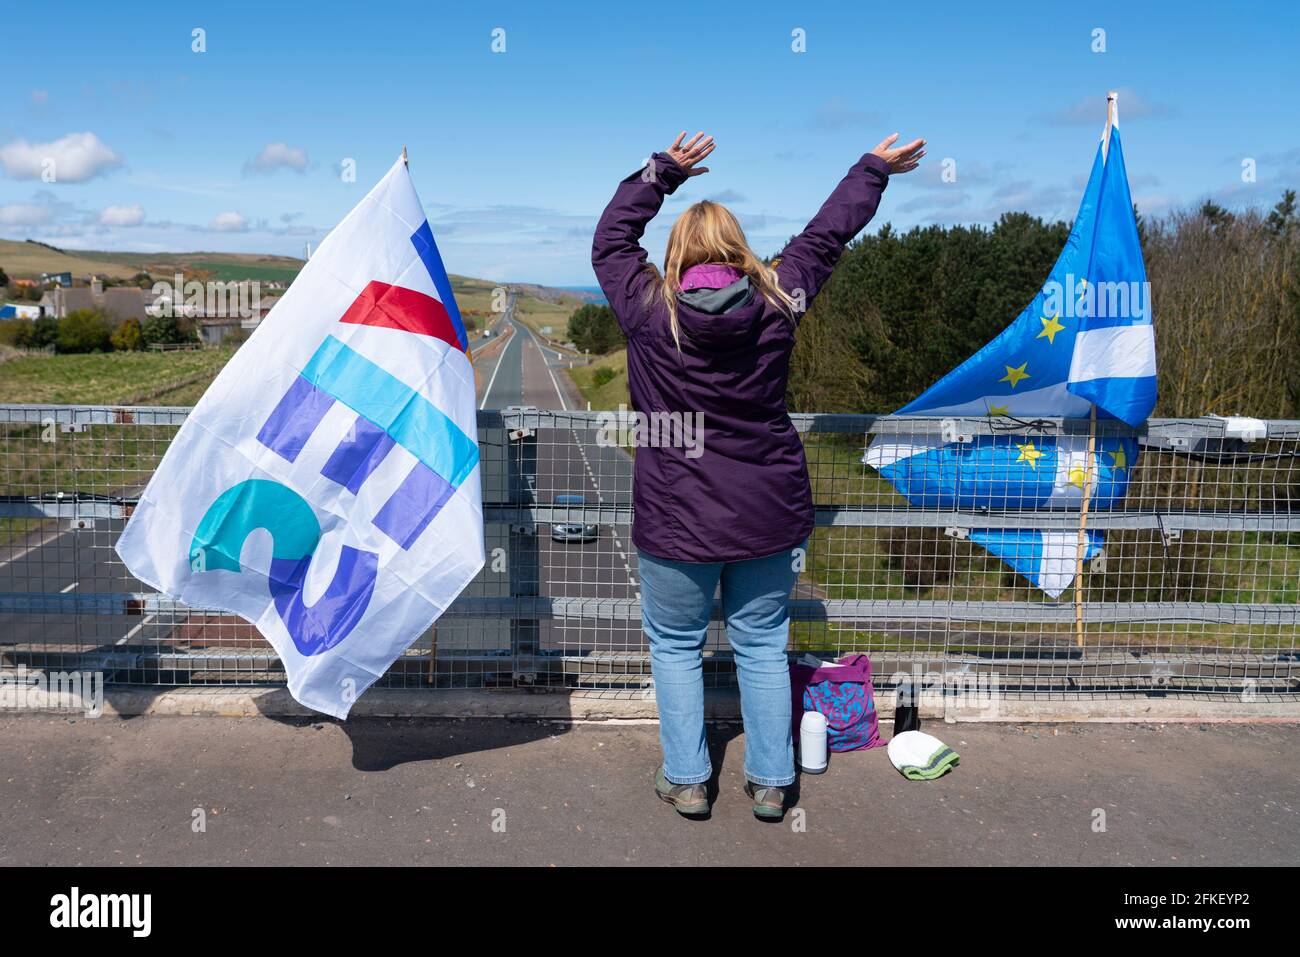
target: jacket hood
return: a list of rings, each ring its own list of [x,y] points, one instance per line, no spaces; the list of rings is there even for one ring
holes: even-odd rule
[[[678,321],[686,336],[705,349],[729,349],[737,347],[753,339],[757,324],[763,313],[764,300],[757,296],[748,276],[719,289],[699,288],[678,293]]]

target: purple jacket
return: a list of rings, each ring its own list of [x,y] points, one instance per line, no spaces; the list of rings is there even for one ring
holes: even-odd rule
[[[696,563],[736,561],[762,557],[799,545],[811,534],[815,520],[804,449],[788,415],[785,399],[796,321],[755,293],[748,303],[722,315],[708,315],[679,301],[680,354],[671,334],[667,309],[657,292],[658,281],[638,240],[665,200],[687,177],[686,171],[664,153],[653,154],[654,176],[640,169],[622,181],[596,227],[592,267],[626,337],[629,384],[633,408],[640,413],[694,413],[703,430],[696,443],[639,445],[635,454],[633,543],[655,557]],[[783,290],[808,304],[827,280],[845,245],[872,219],[888,179],[888,164],[870,153],[855,163],[805,229],[781,251],[776,269]]]

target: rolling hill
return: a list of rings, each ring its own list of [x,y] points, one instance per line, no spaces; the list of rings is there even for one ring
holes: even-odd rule
[[[303,265],[303,261],[292,257],[255,254],[203,252],[183,253],[150,253],[65,250],[31,240],[22,242],[0,239],[0,265],[11,278],[37,278],[41,273],[71,271],[75,278],[84,279],[87,274],[96,273],[127,280],[143,270],[158,278],[169,276],[179,270],[188,276],[223,281],[250,279],[265,281],[291,281]]]
[[[42,273],[70,271],[75,277],[94,272],[124,279],[129,278],[139,271],[124,264],[119,264],[93,258],[94,254],[64,251],[32,241],[23,242],[0,239],[0,267],[12,278],[38,278]]]
[[[38,278],[42,273],[70,271],[77,281],[84,281],[88,274],[95,273],[118,279],[130,279],[143,270],[156,279],[167,279],[179,270],[188,278],[225,282],[243,280],[291,282],[305,264],[303,260],[287,256],[212,252],[162,253],[65,250],[32,240],[20,241],[0,239],[0,267],[12,278]],[[522,316],[540,325],[546,323],[562,329],[570,312],[584,301],[580,293],[532,284],[510,284],[518,291]],[[507,284],[451,274],[452,286],[462,313],[481,322],[491,314],[495,289]]]

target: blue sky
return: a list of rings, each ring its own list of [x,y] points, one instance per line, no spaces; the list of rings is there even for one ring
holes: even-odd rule
[[[496,279],[584,285],[594,283],[588,260],[591,229],[616,182],[682,129],[711,131],[719,140],[708,174],[685,185],[646,236],[658,260],[672,213],[690,199],[715,198],[736,210],[757,252],[772,253],[809,218],[851,162],[893,130],[931,141],[925,168],[892,182],[875,223],[989,222],[1008,209],[1070,219],[1104,120],[1104,92],[1118,88],[1131,187],[1140,210],[1152,216],[1212,196],[1233,206],[1272,206],[1285,186],[1300,185],[1300,60],[1295,53],[1300,4],[1263,2],[1238,10],[1220,3],[747,4],[647,4],[223,3],[64,4],[56,16],[34,2],[9,6],[6,81],[0,91],[0,236],[82,249],[259,251],[301,255],[305,241],[319,241],[408,146],[415,181],[450,271]],[[40,180],[41,159],[58,156],[56,183]],[[206,53],[192,51],[194,28],[206,30]],[[340,179],[344,159],[356,161],[356,183]],[[943,159],[955,161],[956,182],[940,180]],[[1254,160],[1256,182],[1242,182],[1242,160]],[[807,52],[792,51],[794,30],[804,30]],[[504,30],[505,52],[492,52],[495,28]],[[1097,28],[1105,31],[1105,52],[1092,52]]]

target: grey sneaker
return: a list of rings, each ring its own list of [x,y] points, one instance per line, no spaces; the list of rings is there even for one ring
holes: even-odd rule
[[[687,816],[706,816],[710,810],[706,787],[704,783],[677,785],[665,779],[662,767],[656,771],[655,792],[660,799],[674,807],[678,813]]]
[[[778,821],[783,818],[785,801],[785,788],[759,785],[746,780],[744,792],[754,800],[752,811],[757,818],[767,821]]]

